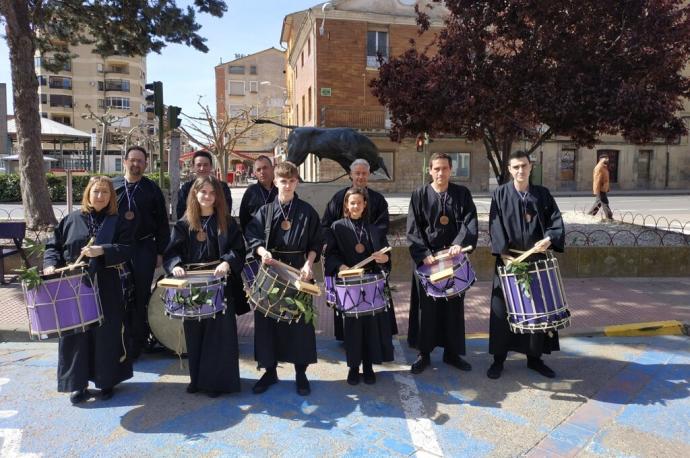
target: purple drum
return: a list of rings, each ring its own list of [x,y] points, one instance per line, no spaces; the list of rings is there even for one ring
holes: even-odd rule
[[[499,265],[498,270],[501,286],[506,304],[509,324],[512,332],[522,334],[542,333],[565,328],[570,325],[570,313],[567,307],[561,275],[557,259],[550,254],[544,259],[529,263],[529,289],[519,283],[515,274],[508,272],[505,267]]]
[[[361,276],[340,278],[325,277],[326,300],[329,305],[335,308],[337,312],[341,313],[346,317],[357,317],[377,314],[386,310],[389,304],[385,273],[366,273]]]
[[[162,296],[165,307],[165,314],[171,318],[186,320],[212,318],[219,313],[225,313],[227,306],[224,300],[225,279],[216,277],[211,274],[195,274],[191,272],[187,272],[188,283],[184,287],[166,289]]]
[[[260,263],[257,259],[253,258],[248,258],[243,268],[241,273],[241,277],[243,281],[245,293],[249,294],[251,290],[259,270]]]
[[[470,263],[468,258],[463,252],[455,256],[443,259],[432,265],[427,265],[423,264],[416,269],[416,274],[419,279],[422,286],[429,297],[436,299],[450,299],[464,293],[476,280],[476,275]],[[432,283],[431,277],[446,269],[452,269],[453,275],[447,278]],[[441,256],[445,253],[436,253],[435,256]]]
[[[28,289],[26,284],[22,284],[28,315],[31,338],[44,339],[79,333],[101,325],[103,321],[103,314],[97,284],[84,269],[75,269],[56,274],[42,275],[43,282],[38,286],[32,289]]]

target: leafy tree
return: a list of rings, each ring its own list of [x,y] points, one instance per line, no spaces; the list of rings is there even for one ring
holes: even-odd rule
[[[41,147],[38,90],[38,82],[35,76],[34,56],[36,51],[50,55],[50,60],[45,59],[43,64],[48,70],[59,71],[71,57],[68,46],[81,43],[94,45],[94,53],[104,56],[116,54],[145,55],[152,51],[159,53],[167,43],[181,43],[204,52],[208,51],[204,38],[197,33],[201,27],[196,21],[195,13],[199,12],[221,17],[227,8],[224,0],[196,0],[184,10],[176,6],[175,0],[28,0],[24,1],[0,0],[0,22],[4,22],[10,59],[19,154],[22,196],[27,223],[30,228],[49,226],[55,223],[44,173]]]
[[[416,49],[414,41],[406,52],[381,65],[379,77],[371,82],[372,92],[390,111],[393,124],[390,137],[394,140],[421,133],[460,135],[483,143],[492,168],[500,184],[507,180],[507,158],[517,140],[531,141],[530,153],[551,136],[566,136],[579,145],[592,146],[600,134],[620,134],[633,143],[643,143],[659,137],[672,139],[687,132],[679,114],[690,89],[688,74],[683,75],[690,51],[690,6],[682,0],[468,0],[444,1],[445,6],[449,13],[442,29],[434,29],[424,7],[417,7],[417,22],[421,33],[436,33],[433,44],[434,53]]]

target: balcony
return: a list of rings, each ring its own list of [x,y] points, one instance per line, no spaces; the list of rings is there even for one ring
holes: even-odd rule
[[[381,108],[372,108],[337,106],[322,106],[320,114],[319,127],[348,127],[363,131],[383,131],[387,129],[387,114],[385,109]]]
[[[116,74],[129,74],[129,69],[128,67],[120,66],[107,66],[103,69],[105,73]]]

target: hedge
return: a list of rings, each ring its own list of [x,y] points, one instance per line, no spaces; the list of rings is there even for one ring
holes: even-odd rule
[[[20,180],[18,174],[0,174],[0,202],[21,202]],[[51,202],[66,202],[66,177],[62,176],[58,176],[48,173],[46,176]],[[72,178],[73,186],[73,202],[80,202],[83,195],[83,191],[92,175],[85,176],[75,176]],[[158,184],[159,174],[156,172],[145,175]],[[169,178],[166,173],[164,178],[166,188],[169,188]],[[111,177],[121,176],[121,174],[106,174]]]

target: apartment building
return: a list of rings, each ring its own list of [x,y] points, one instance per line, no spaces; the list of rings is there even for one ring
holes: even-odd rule
[[[145,100],[144,87],[146,79],[146,57],[133,57],[118,55],[103,57],[92,52],[92,46],[80,45],[69,48],[75,55],[60,72],[50,72],[41,64],[50,57],[37,54],[35,66],[39,82],[39,99],[41,116],[92,134],[92,147],[100,152],[104,130],[104,124],[108,124],[106,131],[106,152],[104,166],[104,173],[114,173],[123,171],[121,156],[124,143],[132,143],[133,138],[146,132],[148,115],[145,111]],[[55,167],[89,167],[90,163],[84,163],[83,154],[78,155],[67,146],[63,150]]]
[[[341,0],[319,4],[309,9],[287,15],[283,22],[281,41],[287,47],[286,74],[289,98],[286,112],[290,124],[302,126],[337,127],[353,127],[366,135],[377,145],[392,176],[390,180],[377,176],[376,189],[389,192],[410,192],[426,179],[423,154],[417,152],[414,139],[405,139],[399,144],[388,139],[389,117],[385,109],[371,93],[368,83],[378,75],[378,53],[382,54],[384,59],[401,54],[409,48],[409,39],[415,39],[420,50],[428,45],[434,31],[442,27],[447,10],[438,4],[429,12],[432,29],[419,37],[415,20],[415,0]],[[590,190],[592,181],[592,170],[600,154],[608,154],[611,159],[613,189],[648,189],[685,188],[690,186],[690,148],[687,135],[669,144],[663,140],[645,145],[629,144],[619,136],[602,136],[593,148],[577,147],[564,138],[555,138],[545,144],[532,156],[536,163],[534,179],[555,190]],[[453,181],[467,186],[474,191],[487,191],[496,185],[483,144],[459,138],[436,138],[428,147],[428,152],[446,152],[453,158]],[[302,176],[309,181],[327,181],[342,175],[342,169],[333,161],[310,157],[301,168]],[[690,120],[688,104],[681,115]],[[524,144],[516,143],[513,148],[524,148]]]
[[[225,118],[232,119],[231,126],[238,131],[242,130],[255,119],[259,118],[272,120],[278,123],[284,123],[286,119],[284,112],[285,102],[288,97],[285,75],[285,52],[273,47],[250,55],[237,55],[234,60],[220,64],[215,67],[216,97],[216,114],[219,121]],[[269,124],[255,125],[238,139],[231,162],[233,170],[243,170],[250,166],[254,159],[259,155],[273,156],[274,150],[285,138],[285,129]]]

